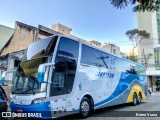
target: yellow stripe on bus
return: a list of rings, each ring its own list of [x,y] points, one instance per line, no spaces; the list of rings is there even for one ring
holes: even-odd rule
[[[142,100],[145,100],[146,98],[146,97],[142,89],[139,85],[134,85],[136,86],[133,86],[128,97],[127,102],[128,103],[133,102],[133,94],[136,93],[138,97],[139,92],[140,92],[142,96]]]

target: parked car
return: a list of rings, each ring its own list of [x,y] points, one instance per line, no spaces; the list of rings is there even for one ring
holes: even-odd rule
[[[0,114],[2,112],[6,112],[8,108],[8,99],[3,88],[0,86]]]

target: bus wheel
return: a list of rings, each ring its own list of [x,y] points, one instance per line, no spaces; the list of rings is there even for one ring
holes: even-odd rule
[[[135,106],[137,105],[137,94],[135,92],[133,95],[133,104],[132,102],[133,106]]]
[[[82,101],[81,99],[80,108],[80,115],[83,119],[84,118],[88,117],[91,111],[91,105],[90,101],[87,97],[83,97]]]
[[[140,104],[142,100],[141,93],[139,91],[138,98],[138,104]]]

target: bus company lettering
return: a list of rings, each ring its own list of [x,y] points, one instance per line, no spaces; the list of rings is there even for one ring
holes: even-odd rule
[[[98,76],[101,77],[114,78],[114,73],[103,72],[99,72]]]

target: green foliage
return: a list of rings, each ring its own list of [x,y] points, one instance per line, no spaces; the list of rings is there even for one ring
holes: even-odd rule
[[[138,62],[138,56],[132,56],[134,55],[130,56],[127,56],[127,60],[128,59],[134,62]]]
[[[144,30],[132,29],[134,30],[129,30],[125,33],[126,35],[133,44],[134,48],[138,46],[137,45],[141,42],[142,39],[149,39],[150,38],[150,34],[148,33]]]
[[[157,79],[154,83],[158,89],[159,87],[160,89],[160,81],[158,80]]]
[[[160,0],[110,0],[111,4],[117,8],[117,9],[121,9],[126,8],[129,4],[134,5],[136,6],[133,8],[134,13],[135,12],[140,11],[144,11],[142,12],[147,11],[156,11],[160,10]]]

